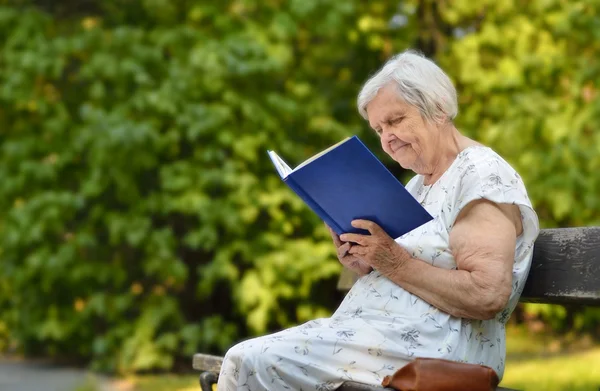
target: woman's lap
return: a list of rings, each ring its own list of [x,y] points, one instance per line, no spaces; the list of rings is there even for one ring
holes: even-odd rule
[[[379,384],[383,378],[408,362],[406,358],[396,352],[388,351],[385,345],[386,340],[378,331],[359,321],[340,324],[330,319],[320,319],[273,334],[248,340],[235,345],[227,352],[219,381],[220,391],[227,390],[299,389],[334,390],[344,381],[351,380],[374,385]]]

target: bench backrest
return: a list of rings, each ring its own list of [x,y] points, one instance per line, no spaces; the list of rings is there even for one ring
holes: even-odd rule
[[[560,304],[565,303],[572,303],[596,305],[600,305],[600,227],[586,227],[584,228],[563,228],[542,230],[535,244],[532,266],[520,301]]]
[[[575,303],[593,305],[600,305],[600,227],[584,227],[582,228],[563,228],[542,230],[535,244],[531,269],[521,298],[522,302],[532,302],[558,304]],[[356,275],[345,268],[338,282],[338,290],[349,290],[356,280]]]

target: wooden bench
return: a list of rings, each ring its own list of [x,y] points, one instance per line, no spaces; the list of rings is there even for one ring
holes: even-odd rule
[[[542,230],[535,244],[532,266],[520,301],[553,304],[565,304],[600,305],[600,227],[589,227],[585,228],[563,228]],[[196,354],[193,359],[193,368],[202,372],[200,376],[200,384],[202,391],[209,391],[216,382],[222,361],[222,357]],[[345,382],[337,391],[376,391],[384,388],[370,386],[352,382]],[[338,288],[347,291],[357,279],[354,274],[344,271],[340,277]],[[511,391],[504,387],[497,390]]]

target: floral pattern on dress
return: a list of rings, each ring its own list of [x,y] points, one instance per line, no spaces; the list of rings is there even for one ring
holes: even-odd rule
[[[517,205],[521,211],[523,232],[516,242],[512,290],[508,305],[493,319],[484,321],[456,318],[440,310],[400,287],[375,270],[359,279],[330,318],[314,320],[278,333],[241,342],[228,351],[223,364],[218,386],[220,391],[244,390],[249,391],[284,389],[326,391],[335,390],[343,381],[350,380],[378,386],[381,380],[417,357],[433,357],[490,366],[502,377],[505,363],[505,325],[520,297],[531,262],[534,242],[539,232],[538,220],[529,200],[522,179],[507,162],[489,148],[478,145],[462,151],[441,178],[431,186],[424,185],[422,176],[416,175],[406,186],[409,191],[428,211],[435,219],[395,240],[413,256],[436,267],[452,270],[458,269],[449,247],[449,234],[460,211],[471,202],[480,199]]]

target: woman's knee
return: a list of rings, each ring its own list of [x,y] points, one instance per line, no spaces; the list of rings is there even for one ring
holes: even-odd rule
[[[226,353],[221,367],[218,387],[225,389],[235,389],[237,386],[238,377],[243,364],[244,356],[244,349],[242,345],[244,343],[238,343],[230,348]]]
[[[241,348],[242,343],[238,343],[228,349],[225,355],[224,360],[225,361],[237,358],[242,355],[243,350],[242,346]]]
[[[239,368],[241,367],[244,360],[258,354],[260,349],[260,338],[256,338],[241,342],[233,346],[226,352],[224,360],[224,365],[229,362],[229,364],[233,363]]]

